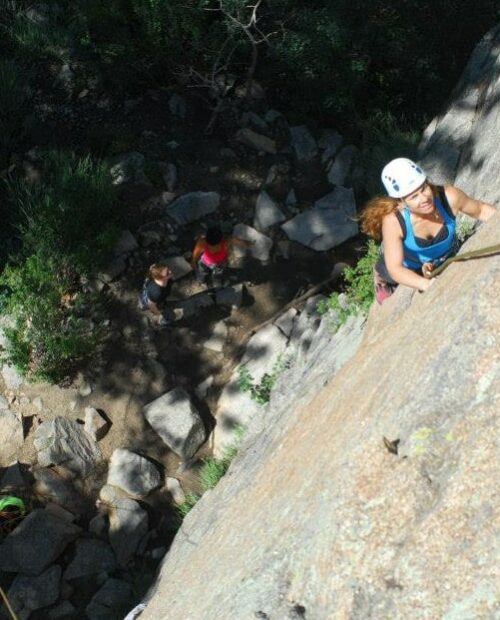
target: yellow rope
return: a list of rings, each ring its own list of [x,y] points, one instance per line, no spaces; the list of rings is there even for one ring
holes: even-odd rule
[[[12,608],[7,597],[7,596],[2,588],[0,586],[0,594],[5,604],[5,605],[11,616],[12,620],[19,620],[18,616],[16,614]]]
[[[466,252],[449,258],[440,265],[428,273],[424,274],[426,278],[433,278],[438,275],[450,264],[457,261],[463,261],[475,258],[479,258],[500,253],[500,244],[496,244],[496,245],[483,248],[473,251]]]

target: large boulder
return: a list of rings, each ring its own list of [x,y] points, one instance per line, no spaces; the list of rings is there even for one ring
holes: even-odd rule
[[[157,468],[147,459],[126,449],[115,449],[112,455],[109,466],[107,484],[116,486],[124,490],[130,495],[139,499],[145,497],[154,489],[160,486],[161,482],[161,477]]]
[[[254,220],[254,227],[257,229],[264,230],[274,225],[282,222],[286,219],[285,216],[273,199],[269,195],[266,191],[262,191],[257,198]]]
[[[101,452],[96,442],[87,434],[82,426],[76,422],[62,417],[58,417],[54,419],[43,423],[35,430],[34,444],[38,452],[38,461],[41,466],[46,466],[62,464],[76,475],[86,476],[102,458]]]
[[[41,608],[46,607],[56,602],[59,596],[61,573],[61,567],[57,565],[53,565],[37,576],[17,575],[9,589],[8,594],[8,599],[14,610],[21,617],[28,618],[31,612]]]
[[[113,618],[122,618],[130,602],[132,595],[132,590],[130,585],[125,581],[112,578],[106,581],[87,606],[85,610],[86,614],[85,617],[89,620],[109,620]]]
[[[147,513],[135,500],[122,498],[116,498],[109,506],[109,539],[117,560],[120,567],[125,568],[133,558],[141,541],[148,531],[148,517]]]
[[[332,192],[317,201],[312,209],[301,213],[281,226],[289,238],[317,251],[326,251],[342,243],[348,239],[358,234],[358,226],[355,219],[356,213],[356,207],[353,190],[342,187],[336,187]]]
[[[147,420],[152,427],[160,436],[167,445],[171,449],[183,459],[191,459],[205,440],[205,429],[200,414],[192,402],[188,393],[183,388],[175,388],[147,405],[142,409]]]
[[[28,575],[38,575],[59,557],[69,543],[79,535],[81,528],[57,517],[47,510],[36,509],[29,514],[12,533],[8,535],[0,546],[0,570],[7,572],[17,572]]]
[[[115,555],[110,546],[104,541],[92,539],[82,539],[77,541],[76,545],[75,556],[67,567],[64,573],[64,579],[69,580],[91,575],[97,574],[103,571],[112,572],[117,569],[117,563]]]
[[[233,229],[233,237],[246,241],[251,243],[250,247],[244,247],[237,245],[234,246],[234,254],[236,258],[251,257],[265,264],[269,261],[273,243],[271,239],[249,226],[242,224],[237,224]]]
[[[180,197],[170,204],[166,209],[166,213],[175,220],[176,224],[183,225],[195,221],[205,216],[214,212],[218,209],[220,202],[220,195],[216,192],[206,192],[199,191],[186,194]]]

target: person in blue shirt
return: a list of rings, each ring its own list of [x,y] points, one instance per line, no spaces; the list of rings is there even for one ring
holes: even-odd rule
[[[407,158],[397,158],[388,163],[380,174],[388,196],[374,198],[367,203],[361,215],[361,230],[376,240],[382,240],[380,257],[374,268],[374,279],[376,298],[382,304],[394,291],[400,283],[424,292],[433,282],[424,276],[458,250],[456,235],[456,216],[461,212],[484,222],[496,212],[495,207],[479,200],[475,200],[456,187],[432,185],[422,167]]]
[[[155,317],[157,323],[161,328],[171,324],[175,319],[175,314],[172,309],[166,307],[165,303],[171,291],[173,274],[167,265],[156,263],[149,267],[148,273],[139,296],[139,308],[143,310],[150,310]]]

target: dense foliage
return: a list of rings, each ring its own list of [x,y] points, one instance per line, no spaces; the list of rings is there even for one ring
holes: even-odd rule
[[[204,126],[222,130],[221,121],[231,121],[250,105],[248,86],[256,79],[263,87],[269,103],[295,121],[337,129],[360,146],[367,173],[363,188],[371,192],[370,171],[401,150],[409,155],[424,122],[443,105],[474,44],[497,20],[496,0],[318,0],[312,4],[301,0],[256,0],[253,5],[241,0],[61,0],[51,3],[34,3],[29,0],[4,0],[0,14],[0,258],[0,301],[14,320],[10,328],[10,358],[27,373],[58,380],[90,353],[98,336],[90,315],[90,299],[82,284],[106,262],[113,240],[116,198],[109,180],[107,157],[128,148],[123,126],[116,134],[91,123],[77,138],[63,140],[44,119],[42,109],[71,107],[91,80],[100,93],[120,102],[151,89],[181,90],[192,101],[196,94]],[[46,151],[29,156],[34,171],[26,170],[27,154],[41,144]],[[69,88],[65,77],[74,67],[74,84]]]

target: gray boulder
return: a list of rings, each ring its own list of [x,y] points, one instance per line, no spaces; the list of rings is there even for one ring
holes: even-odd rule
[[[233,308],[240,308],[243,302],[244,284],[238,284],[236,285],[230,286],[217,290],[215,298],[216,305],[221,306],[229,306]]]
[[[236,135],[237,140],[259,151],[262,151],[271,154],[276,154],[277,152],[276,141],[264,135],[258,133],[248,128],[243,128]]]
[[[299,126],[294,126],[290,128],[291,144],[298,161],[309,161],[317,155],[318,150],[316,141],[305,124]]]
[[[19,450],[23,444],[23,432],[22,417],[8,409],[0,409],[0,467],[6,467],[17,457]]]
[[[107,480],[107,484],[119,487],[124,490],[130,495],[137,498],[144,498],[154,489],[161,485],[161,477],[157,468],[149,461],[145,458],[126,449],[115,449],[110,460],[108,475]]]
[[[55,471],[50,468],[35,467],[32,471],[35,481],[33,488],[37,495],[46,501],[55,503],[76,515],[82,515],[86,510],[87,506],[85,500],[75,489],[71,481],[59,472]]]
[[[193,404],[187,392],[181,388],[176,388],[143,407],[143,413],[152,427],[169,447],[184,460],[192,458],[205,439],[205,429],[201,418],[196,408]]]
[[[162,260],[162,263],[169,267],[172,272],[174,281],[179,279],[185,276],[193,271],[193,269],[188,261],[182,256],[173,256],[166,259]]]
[[[182,225],[195,221],[218,210],[220,202],[220,195],[216,192],[206,192],[198,191],[183,195],[166,207],[166,214],[173,218],[177,224]]]
[[[318,146],[324,150],[321,157],[322,163],[324,163],[333,158],[342,144],[343,140],[342,136],[337,132],[330,129],[326,129],[322,134],[322,135],[318,142]]]
[[[36,509],[29,514],[12,533],[8,535],[0,546],[0,570],[7,572],[17,572],[28,575],[38,575],[58,558],[69,543],[79,535],[81,528],[60,519],[47,510]]]
[[[237,224],[233,229],[233,236],[240,239],[254,243],[248,248],[246,248],[235,245],[233,250],[235,257],[240,258],[246,257],[248,256],[256,259],[263,263],[267,263],[269,261],[271,249],[273,243],[271,239],[249,226],[242,224]]]
[[[23,376],[18,372],[14,366],[5,363],[2,367],[1,372],[6,388],[12,390],[17,390],[25,382]]]
[[[85,414],[84,431],[96,442],[102,439],[105,435],[109,426],[108,422],[99,411],[92,407],[85,407]]]
[[[338,154],[332,164],[328,172],[328,180],[331,184],[341,186],[345,185],[346,178],[352,166],[354,159],[359,150],[353,145],[347,145]]]
[[[113,185],[120,185],[126,183],[144,184],[149,185],[150,183],[144,173],[145,158],[141,153],[135,152],[130,152],[117,157],[114,164],[110,169]]]
[[[261,230],[264,230],[278,223],[282,222],[286,219],[285,216],[276,203],[269,195],[266,191],[262,191],[257,198],[254,220],[254,228]]]
[[[129,254],[135,250],[138,249],[139,245],[133,234],[128,230],[123,230],[114,248],[114,254],[116,258],[124,254]]]
[[[53,565],[37,576],[17,575],[8,591],[8,598],[15,612],[21,617],[27,618],[35,610],[51,605],[56,602],[59,596],[61,573],[61,567],[57,565]]]
[[[298,215],[284,224],[282,228],[289,238],[313,249],[319,251],[329,250],[350,238],[358,234],[358,226],[355,220],[356,208],[353,191],[342,187],[336,187],[331,193],[316,202],[313,208]]]
[[[148,516],[145,510],[143,510],[137,502],[131,499],[115,499],[113,504],[109,505],[109,539],[116,556],[119,566],[123,568],[127,566],[134,555],[142,539],[148,531]]]
[[[117,563],[115,555],[113,551],[109,545],[103,541],[92,539],[81,539],[76,542],[76,550],[74,558],[67,567],[64,573],[64,579],[69,580],[100,573],[101,571],[112,572],[117,569]]]
[[[86,608],[86,617],[89,620],[108,620],[122,618],[130,603],[132,592],[130,585],[122,580],[112,579],[108,579],[101,588],[94,596]]]
[[[40,465],[46,466],[61,464],[78,475],[85,476],[92,470],[95,465],[102,457],[99,447],[78,423],[62,417],[56,417],[55,419],[41,424],[34,433],[34,444],[38,452],[38,461]]]

